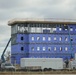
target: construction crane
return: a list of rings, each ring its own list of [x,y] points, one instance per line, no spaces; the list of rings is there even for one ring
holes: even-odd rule
[[[7,47],[8,47],[11,40],[11,38],[10,38],[3,52],[1,56],[1,61],[2,63],[6,62],[5,57],[4,59],[4,55],[6,51]]]
[[[11,40],[11,38],[10,38],[1,56],[1,57],[0,70],[8,70],[9,69],[15,71],[15,67],[9,62],[6,62],[5,58],[4,57],[5,51],[6,53],[7,47],[8,47]]]
[[[72,49],[73,51],[72,44],[72,40],[70,32],[70,27],[68,25],[68,30],[69,36],[70,46],[71,54],[71,58],[73,58],[73,54]]]
[[[72,49],[73,51],[72,44],[72,40],[70,32],[70,27],[68,25],[64,25],[64,29],[67,29],[68,31],[68,35],[70,43],[70,47],[71,53],[71,58],[73,58],[73,54]]]

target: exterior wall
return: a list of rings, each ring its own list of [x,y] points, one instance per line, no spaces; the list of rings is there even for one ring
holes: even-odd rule
[[[28,34],[16,34],[16,40],[15,44],[11,46],[11,54],[12,58],[11,56],[11,61],[14,65],[14,63],[20,64],[20,58],[24,57],[28,57],[29,50],[28,47],[29,49],[28,40]]]
[[[70,24],[72,25],[68,25],[70,29],[70,34],[69,36],[69,32],[67,29],[66,31],[63,25],[62,25],[61,29],[58,25],[56,28],[54,33],[49,33],[49,31],[45,30],[44,29],[43,33],[29,33],[25,34],[17,33],[16,36],[16,40],[15,45],[14,43],[11,47],[11,51],[12,57],[11,59],[13,64],[14,63],[17,62],[15,63],[20,64],[20,58],[25,58],[23,57],[28,58],[52,58],[56,57],[54,58],[59,58],[59,57],[64,59],[65,60],[66,58],[70,59],[72,54],[74,58],[74,54],[76,53],[76,25]],[[70,39],[70,38],[72,38],[71,42]],[[23,47],[22,49],[20,48]],[[71,48],[72,46],[72,50]]]
[[[71,54],[72,51],[74,54],[76,48],[75,45],[76,44],[75,41],[76,40],[74,35],[73,38],[72,36],[73,40],[72,42],[73,42],[72,48],[73,46],[73,51],[70,49],[70,44],[68,43],[70,43],[68,38],[68,41],[65,41],[65,37],[69,38],[68,37],[68,35],[64,36],[66,35],[58,35],[56,34],[57,35],[53,34],[32,34],[34,35],[30,34],[29,37],[29,38],[32,38],[32,36],[36,38],[35,39],[33,42],[31,39],[28,41],[32,44],[29,45],[29,49],[30,57],[60,57],[67,58],[65,57],[70,58]],[[37,36],[40,37],[40,40],[37,41],[36,37],[37,39]],[[48,42],[48,37],[51,37],[51,40],[49,41]],[[59,41],[60,36],[63,38],[61,39],[63,40]],[[43,41],[43,35],[45,37],[45,41]],[[39,49],[41,50],[37,50],[37,47],[41,48]],[[30,49],[33,47],[34,47],[34,50]],[[43,50],[43,47],[45,47],[45,50]],[[49,46],[51,50],[49,51],[48,47],[49,49]],[[56,40],[53,39],[56,37]],[[65,49],[66,47],[67,49],[68,50]],[[34,44],[34,42],[35,42],[35,43]],[[55,48],[56,48],[56,49],[55,50]],[[60,49],[61,48],[63,49]],[[32,53],[33,53],[33,54],[32,55]]]

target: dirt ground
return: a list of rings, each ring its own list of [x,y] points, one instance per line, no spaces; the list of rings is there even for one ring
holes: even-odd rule
[[[51,75],[49,74],[53,75],[51,74],[56,75],[60,75],[58,74],[65,75],[76,75],[76,70],[72,71],[52,71],[40,72],[29,72],[31,71],[25,72],[0,72],[0,75]]]

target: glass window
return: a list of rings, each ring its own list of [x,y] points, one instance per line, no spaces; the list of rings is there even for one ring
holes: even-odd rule
[[[62,47],[60,47],[60,51],[62,51]]]
[[[73,41],[73,40],[72,36],[70,40]]]
[[[53,28],[53,31],[56,31],[56,28]]]
[[[43,37],[43,41],[45,41],[45,37]]]
[[[40,47],[37,47],[38,52],[40,49]]]
[[[59,40],[60,42],[62,39],[62,37],[60,37]]]
[[[65,47],[65,51],[69,50],[67,49],[69,48]]]
[[[40,40],[40,37],[37,37],[37,40]]]
[[[73,29],[74,28],[70,27],[70,31],[73,31]]]
[[[68,41],[68,39],[69,38],[65,37],[65,41]]]
[[[34,37],[32,37],[32,40],[34,40]]]
[[[51,47],[48,47],[48,50],[51,51]]]
[[[51,39],[51,37],[48,37],[48,41],[52,40]]]
[[[31,47],[31,50],[34,51],[34,47]]]
[[[61,29],[63,28],[59,28],[59,31],[63,30]]]
[[[56,47],[54,47],[54,51],[56,51]]]
[[[56,37],[54,37],[54,40],[56,40]]]
[[[67,31],[69,29],[64,29]]]
[[[45,51],[45,47],[43,47],[43,51]]]

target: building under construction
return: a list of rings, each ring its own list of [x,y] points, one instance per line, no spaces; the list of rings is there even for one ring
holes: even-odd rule
[[[20,58],[63,58],[64,60],[66,59],[70,59],[75,57],[76,49],[76,22],[66,21],[60,21],[62,20],[58,21],[52,20],[36,19],[13,19],[15,20],[10,20],[8,23],[9,26],[11,26],[11,39],[12,37],[11,44],[11,61],[14,65],[14,63],[19,64],[20,64]]]

